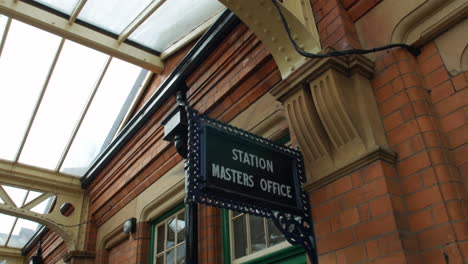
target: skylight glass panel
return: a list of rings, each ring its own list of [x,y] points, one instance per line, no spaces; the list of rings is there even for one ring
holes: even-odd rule
[[[152,0],[134,0],[130,1],[126,0],[88,0],[84,7],[79,14],[78,19],[86,22],[110,32],[117,34],[120,34],[145,8]]]
[[[50,197],[46,199],[31,209],[31,211],[37,213],[41,214],[45,214],[49,213],[50,209],[54,199],[55,199],[55,196],[50,196]]]
[[[23,152],[20,157],[19,161],[23,163],[49,169],[55,169],[74,128],[88,99],[101,72],[107,57],[108,56],[70,41],[66,41],[56,67],[54,71],[43,100],[25,145]]]
[[[18,220],[12,233],[9,241],[8,242],[8,247],[17,248],[23,248],[26,244],[34,235],[37,230],[40,226],[38,223],[24,219],[18,218]]]
[[[99,88],[74,142],[62,167],[61,172],[82,176],[85,172],[94,158],[100,153],[103,143],[108,135],[133,87],[141,71],[141,68],[115,58],[114,57]]]
[[[34,1],[42,4],[48,7],[56,10],[68,15],[70,15],[79,1],[77,0],[34,0]]]
[[[34,191],[29,191],[27,198],[25,202],[25,204],[27,204],[35,199],[41,195],[42,195],[42,193]]]
[[[14,202],[17,207],[21,207],[24,203],[26,196],[28,193],[28,191],[23,189],[9,186],[2,186],[5,191],[13,202]]]
[[[6,243],[9,235],[10,235],[11,232],[16,219],[16,217],[14,217],[0,213],[0,246],[5,246]]]
[[[224,9],[224,6],[216,0],[170,0],[162,4],[160,8],[155,11],[145,22],[130,35],[129,39],[142,45],[160,52],[163,51],[201,25],[219,12]]]
[[[60,42],[60,38],[51,34],[17,21],[12,21],[4,49],[0,58],[0,123],[3,129],[0,129],[0,158],[10,160],[14,159],[22,140],[26,129],[32,116],[34,107],[45,82],[46,78]]]

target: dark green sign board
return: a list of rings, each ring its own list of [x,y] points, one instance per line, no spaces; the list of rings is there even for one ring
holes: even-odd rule
[[[201,128],[201,175],[206,182],[205,188],[216,195],[226,196],[232,199],[241,199],[247,202],[261,204],[274,210],[301,212],[302,208],[301,193],[296,168],[297,159],[293,155],[280,151],[269,146],[245,137],[240,137],[227,131],[205,124]]]

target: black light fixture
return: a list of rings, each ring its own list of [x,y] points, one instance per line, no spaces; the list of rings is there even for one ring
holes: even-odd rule
[[[33,256],[31,259],[31,263],[34,264],[43,264],[44,262],[42,258],[42,240],[39,240],[38,244],[37,253],[36,251],[36,256]]]
[[[177,102],[176,108],[161,122],[164,127],[164,135],[163,139],[170,142],[174,143],[178,153],[183,157],[186,158],[187,152],[187,140],[188,126],[187,113],[185,107],[185,92],[179,91],[176,98]]]
[[[123,225],[123,232],[126,233],[134,233],[136,230],[136,218],[131,218],[127,220],[126,220]]]

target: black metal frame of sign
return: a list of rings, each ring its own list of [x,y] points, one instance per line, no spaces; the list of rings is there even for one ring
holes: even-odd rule
[[[186,106],[188,118],[188,178],[186,182],[186,203],[199,203],[253,215],[271,218],[279,230],[284,234],[287,241],[293,245],[300,245],[304,247],[312,263],[318,263],[318,259],[308,196],[300,187],[305,181],[304,163],[301,153],[294,149],[277,144],[248,132],[199,114]],[[224,147],[231,148],[231,162],[223,156],[223,151],[216,150]],[[242,153],[247,156],[244,164],[239,165],[240,158]],[[275,165],[275,170],[266,163],[269,158]],[[262,155],[270,155],[263,160]],[[211,162],[211,167],[208,163],[207,159]],[[232,147],[237,146],[239,150]],[[222,175],[219,170],[223,171]]]

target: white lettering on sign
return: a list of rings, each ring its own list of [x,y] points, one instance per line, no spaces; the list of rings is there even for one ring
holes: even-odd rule
[[[272,173],[274,172],[273,167],[273,162],[270,160],[266,160],[263,158],[253,154],[237,149],[232,149],[232,155],[233,153],[232,159],[248,165],[254,167],[262,169]]]
[[[253,176],[248,174],[231,168],[227,168],[223,166],[218,164],[212,163],[212,176],[223,180],[237,184],[242,185],[249,187],[254,187],[255,185],[253,178]],[[262,191],[274,194],[283,197],[292,198],[292,191],[290,186],[276,182],[277,181],[268,180],[261,178],[260,181],[260,187]]]
[[[292,198],[291,191],[291,186],[285,185],[274,181],[268,180],[266,180],[262,178],[260,181],[260,186],[262,190],[277,195],[285,197]]]
[[[254,186],[253,176],[246,173],[229,168],[225,168],[224,166],[213,163],[212,164],[212,176],[228,181],[238,184],[250,187]]]

